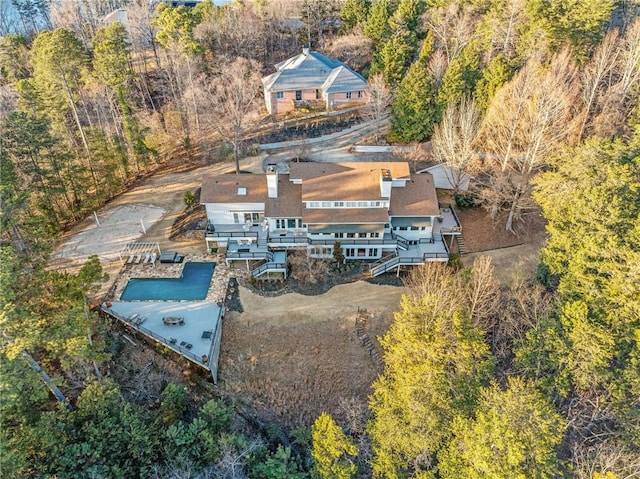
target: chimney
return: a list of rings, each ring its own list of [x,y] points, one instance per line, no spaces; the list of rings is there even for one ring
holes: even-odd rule
[[[389,169],[381,169],[380,182],[381,198],[390,198],[391,192],[392,182],[392,178],[391,173]]]
[[[308,44],[304,44],[303,47],[302,51],[303,55],[308,56],[310,51],[310,45]]]
[[[268,198],[278,198],[278,173],[276,164],[268,164],[266,170],[267,183],[268,191]]]

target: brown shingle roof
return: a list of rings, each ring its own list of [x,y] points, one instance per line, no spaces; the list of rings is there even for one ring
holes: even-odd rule
[[[380,176],[382,168],[390,171],[392,178],[408,178],[410,174],[408,163],[404,162],[351,162],[349,163],[291,163],[290,168],[290,178],[295,179],[302,179],[302,201],[376,200],[381,199],[380,184]]]
[[[413,175],[412,179],[407,182],[405,188],[396,187],[392,188],[389,215],[392,216],[436,216],[440,214],[435,188],[432,175],[426,173],[417,175]]]
[[[321,209],[313,209],[303,208],[302,213],[303,223],[310,224],[336,224],[359,223],[387,223],[389,220],[386,208],[343,208]]]
[[[265,175],[241,174],[224,174],[213,176],[205,176],[203,180],[200,201],[202,203],[251,203],[264,202],[267,197],[267,184]],[[238,188],[246,187],[246,195],[238,195]]]
[[[302,216],[301,185],[297,185],[290,182],[289,175],[283,174],[278,174],[278,198],[266,198],[265,203],[265,216],[276,218],[298,218]]]

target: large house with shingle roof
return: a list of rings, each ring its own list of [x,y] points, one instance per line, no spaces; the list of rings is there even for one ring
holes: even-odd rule
[[[365,79],[341,62],[329,58],[304,46],[302,53],[275,65],[276,72],[263,78],[264,96],[267,109],[269,113],[275,115],[287,112],[297,108],[317,106],[321,106],[328,110],[352,105],[363,104],[368,101],[368,85]]]
[[[305,249],[310,258],[332,258],[335,243],[339,242],[346,260],[369,260],[372,277],[404,265],[415,265],[433,261],[447,261],[449,257],[448,241],[461,233],[460,226],[452,206],[438,203],[433,178],[430,174],[411,174],[407,162],[352,162],[348,163],[291,163],[287,171],[280,171],[276,165],[270,165],[265,175],[229,174],[204,177],[200,201],[206,207],[207,223],[205,238],[208,250],[225,252],[227,261],[240,260],[259,260],[263,261],[253,272],[254,277],[271,272],[286,273],[286,251],[293,249]]]

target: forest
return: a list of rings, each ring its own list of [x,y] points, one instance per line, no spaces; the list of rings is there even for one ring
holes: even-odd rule
[[[630,479],[640,475],[640,5],[635,0],[239,0],[219,6],[204,0],[192,9],[146,0],[45,1],[13,0],[19,20],[10,26],[0,14],[0,249],[0,473],[3,477],[144,478],[523,478]],[[89,299],[104,276],[98,258],[93,256],[77,274],[47,269],[48,256],[61,233],[140,179],[171,168],[189,168],[216,160],[235,163],[236,172],[250,150],[249,133],[273,124],[263,107],[260,77],[273,71],[273,65],[299,52],[303,44],[345,62],[368,79],[372,98],[365,116],[380,118],[390,110],[390,128],[379,139],[391,143],[431,142],[433,159],[474,175],[475,191],[466,197],[515,234],[527,215],[543,215],[548,235],[537,270],[508,287],[497,282],[489,261],[480,257],[471,267],[425,265],[406,278],[406,293],[389,331],[382,338],[384,370],[372,386],[367,411],[355,411],[351,422],[339,424],[329,410],[304,428],[286,432],[275,423],[259,428],[244,421],[232,399],[194,392],[180,384],[168,384],[156,400],[128,401],[107,368],[118,347],[109,322],[93,311]],[[101,19],[120,7],[127,11],[127,26],[117,22],[105,26]],[[51,378],[46,383],[32,365],[36,360]],[[68,402],[56,401],[50,390],[61,390]]]

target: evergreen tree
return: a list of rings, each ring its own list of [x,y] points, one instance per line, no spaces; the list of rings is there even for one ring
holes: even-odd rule
[[[404,30],[406,31],[418,33],[420,29],[420,18],[425,9],[425,0],[400,0],[400,1],[395,11],[389,20],[389,25],[392,31]]]
[[[436,98],[436,91],[423,64],[416,61],[409,69],[396,91],[396,98],[392,105],[392,138],[403,142],[424,141],[431,136],[434,126],[439,120],[441,110]]]
[[[358,455],[358,449],[352,440],[345,434],[340,426],[336,424],[332,417],[326,413],[322,413],[316,420],[312,427],[312,449],[311,454],[314,460],[314,469],[319,479],[348,479],[353,478],[357,470],[357,467],[352,458]]]
[[[370,0],[346,0],[342,6],[340,13],[340,18],[342,22],[342,27],[346,32],[352,29],[356,26],[364,23],[368,17],[370,5]]]
[[[374,476],[394,479],[408,476],[432,469],[434,455],[449,438],[451,422],[458,414],[470,415],[474,409],[480,389],[492,370],[492,361],[482,332],[472,325],[468,317],[458,312],[448,312],[440,306],[438,295],[428,294],[420,298],[403,297],[400,312],[396,313],[391,328],[381,340],[384,351],[385,371],[374,383],[374,391],[370,398],[370,409],[373,417],[369,426],[374,456],[372,465]]]
[[[489,63],[483,71],[475,86],[475,94],[476,104],[481,111],[486,111],[491,99],[501,86],[511,79],[515,70],[502,55],[496,55]]]
[[[443,78],[438,93],[438,98],[440,105],[446,105],[451,102],[455,103],[459,103],[464,95],[472,95],[477,83],[481,76],[480,70],[479,57],[474,45],[470,44],[463,50],[461,54],[452,60],[448,66]]]
[[[365,35],[373,40],[375,45],[377,45],[384,41],[390,35],[391,31],[389,24],[389,20],[392,10],[391,4],[389,0],[375,0],[372,5],[363,31]]]
[[[573,386],[580,391],[610,395],[623,402],[633,395],[640,383],[640,374],[634,365],[639,349],[634,333],[640,326],[640,283],[629,279],[639,277],[640,268],[640,157],[637,146],[627,145],[620,141],[591,140],[581,147],[569,149],[553,160],[555,170],[544,173],[535,182],[534,197],[541,206],[546,219],[549,238],[543,251],[543,260],[552,273],[560,276],[558,290],[564,303],[560,317],[563,337],[569,347],[561,367],[571,374]]]
[[[534,477],[542,479],[557,477],[559,462],[555,449],[561,442],[565,425],[561,417],[532,386],[516,377],[508,378],[507,387],[504,391],[496,384],[483,391],[473,419],[462,416],[457,416],[453,423],[452,433],[453,437],[447,448],[442,450],[438,457],[438,470],[441,479],[455,479],[463,477],[470,479],[499,479],[503,478],[524,479]]]
[[[410,35],[404,35],[402,32],[392,35],[390,39],[381,47],[378,58],[380,62],[379,71],[382,73],[386,83],[393,87],[399,84],[405,73],[407,64],[411,61],[413,51],[411,46]],[[372,74],[378,73],[378,70],[372,69]]]
[[[121,115],[123,128],[127,144],[130,151],[130,156],[135,160],[138,171],[148,160],[150,150],[145,144],[143,132],[133,112],[134,108],[132,85],[134,75],[131,67],[130,48],[127,38],[127,30],[119,23],[115,23],[106,28],[98,30],[93,40],[93,62],[94,70],[99,79],[112,89]],[[125,175],[128,173],[125,168]]]

